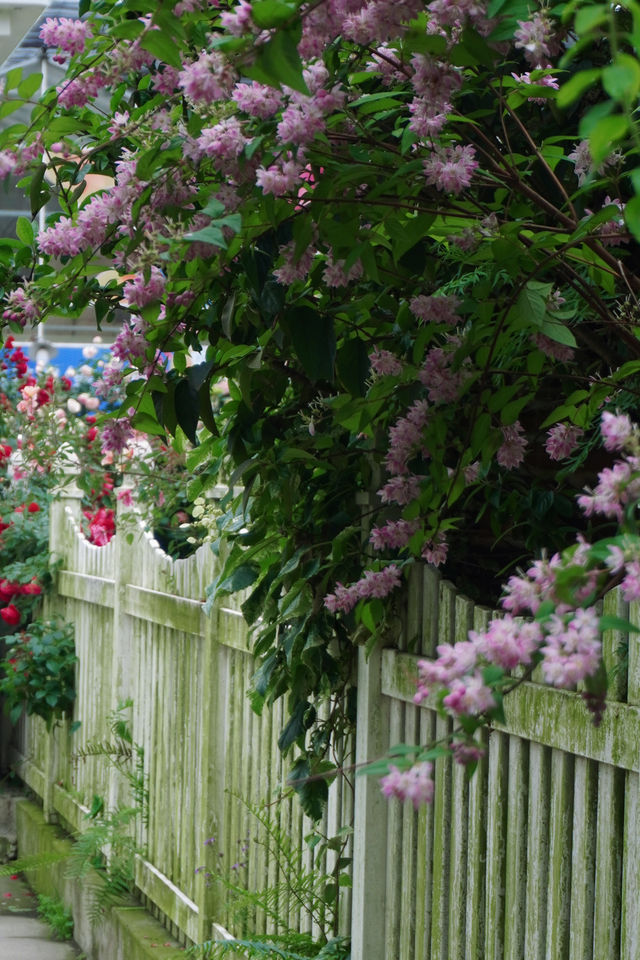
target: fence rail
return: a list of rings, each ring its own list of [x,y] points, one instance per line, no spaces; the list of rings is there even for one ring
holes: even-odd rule
[[[485,754],[472,778],[448,758],[436,760],[434,804],[420,811],[383,801],[376,782],[363,776],[332,783],[323,829],[328,835],[353,822],[353,890],[343,890],[339,928],[352,936],[352,960],[636,960],[640,957],[640,656],[634,639],[626,668],[617,663],[611,694],[601,725],[595,728],[579,692],[555,691],[538,682],[525,682],[505,699],[506,724],[484,734]],[[81,536],[79,492],[69,489],[52,510],[52,550],[63,562],[51,609],[75,623],[78,659],[75,716],[82,726],[71,736],[67,725],[48,733],[38,718],[22,718],[15,732],[13,759],[24,781],[42,798],[45,815],[79,830],[95,793],[113,807],[122,799],[122,783],[98,757],[75,762],[72,754],[105,737],[105,718],[126,698],[132,699],[132,738],[143,747],[149,790],[148,826],[140,825],[136,883],[146,902],[183,941],[202,941],[235,924],[220,886],[207,884],[206,873],[234,864],[252,829],[250,813],[237,797],[256,803],[274,798],[285,771],[277,746],[284,705],[256,717],[247,698],[253,668],[246,628],[237,603],[227,600],[206,617],[202,609],[205,588],[217,573],[214,555],[205,547],[186,560],[172,561],[140,530],[131,541],[120,533],[102,549],[91,545]],[[472,604],[428,567],[414,571],[397,648],[358,652],[358,714],[354,762],[377,758],[397,743],[426,743],[447,735],[451,726],[426,704],[413,704],[417,658],[434,655],[436,643],[464,639],[469,628],[486,625],[490,611]],[[328,868],[303,839],[313,827],[290,798],[271,809],[307,868]],[[250,841],[246,867],[240,868],[241,882],[256,892],[279,879],[274,855]],[[308,931],[314,925],[284,883],[277,910],[291,928]],[[611,631],[604,638],[607,667],[613,669],[622,637]],[[258,908],[249,919],[256,933],[272,931],[274,924]],[[614,594],[605,599],[606,612],[628,615],[627,606]]]

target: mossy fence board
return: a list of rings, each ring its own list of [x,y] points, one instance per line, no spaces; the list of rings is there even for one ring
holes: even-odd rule
[[[627,669],[618,668],[601,726],[595,728],[579,693],[553,690],[538,682],[526,682],[505,699],[506,724],[485,734],[486,753],[470,781],[462,768],[443,758],[436,762],[434,803],[423,811],[384,802],[375,779],[351,777],[333,782],[323,829],[330,835],[353,821],[353,890],[344,889],[340,929],[352,935],[352,960],[636,960],[640,955],[640,643],[631,640]],[[238,797],[255,803],[273,799],[286,770],[276,745],[284,714],[281,702],[258,718],[251,710],[247,696],[253,669],[247,632],[236,599],[227,599],[207,618],[201,609],[206,587],[216,576],[215,558],[207,547],[186,560],[171,562],[147,534],[118,535],[104,548],[93,547],[81,536],[78,492],[69,489],[52,511],[52,551],[62,559],[57,591],[49,607],[75,622],[78,657],[76,718],[82,724],[73,736],[65,725],[48,734],[38,718],[22,719],[15,732],[13,759],[23,779],[42,800],[46,820],[59,819],[78,831],[96,793],[112,807],[124,799],[121,781],[100,758],[74,761],[73,752],[107,735],[106,718],[126,698],[132,699],[132,737],[143,747],[149,786],[149,826],[141,828],[136,883],[145,902],[183,942],[204,940],[235,924],[220,884],[207,885],[206,872],[232,868],[255,825]],[[395,649],[358,650],[358,720],[353,755],[356,764],[382,755],[397,742],[425,743],[446,735],[451,726],[428,707],[413,704],[417,657],[433,655],[438,642],[464,639],[470,627],[482,628],[490,612],[469,602],[428,568],[414,571],[400,637]],[[278,878],[273,854],[249,839],[245,866],[235,871],[252,890],[261,890]],[[315,856],[303,839],[312,828],[292,798],[271,807],[278,822],[311,867]],[[283,883],[277,910],[291,927],[309,931],[313,923]],[[604,638],[608,667],[614,667],[621,637],[611,631]],[[614,594],[605,600],[607,612],[638,619]],[[257,909],[248,921],[257,933],[271,930],[269,918]]]

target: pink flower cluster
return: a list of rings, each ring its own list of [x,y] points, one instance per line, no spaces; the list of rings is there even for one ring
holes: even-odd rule
[[[141,273],[136,274],[133,280],[127,282],[123,288],[124,302],[127,307],[141,309],[151,303],[162,299],[165,290],[166,278],[158,268],[153,265],[148,277]]]
[[[396,565],[392,564],[379,571],[366,570],[362,578],[347,588],[338,582],[334,593],[327,594],[324,599],[324,605],[331,613],[351,611],[361,599],[384,598],[401,584],[401,570]]]
[[[508,426],[502,427],[503,441],[496,454],[496,459],[500,465],[509,470],[517,468],[524,461],[524,454],[527,444],[527,439],[523,435],[523,428],[518,420],[513,424]]]
[[[451,296],[430,296],[420,295],[409,301],[409,309],[416,318],[424,322],[446,325],[453,328],[461,321],[456,311],[460,304],[458,298]]]
[[[217,101],[223,101],[227,99],[234,85],[235,77],[228,60],[221,54],[215,51],[210,52],[202,51],[198,58],[184,65],[178,76],[178,85],[188,100],[195,106],[206,106]]]
[[[64,18],[47,18],[40,31],[40,37],[46,46],[57,47],[61,49],[72,56],[80,54],[84,51],[86,41],[92,36],[91,23]]]
[[[434,790],[434,783],[432,777],[433,767],[430,762],[426,761],[416,764],[408,770],[401,771],[394,765],[389,766],[390,773],[381,779],[381,789],[384,795],[388,798],[394,797],[403,801],[410,800],[417,811],[421,805],[432,802]]]
[[[423,166],[427,183],[434,186],[442,192],[458,194],[470,186],[472,175],[480,165],[475,159],[475,150],[471,145],[455,146],[435,150],[431,156],[424,161]]]
[[[23,287],[17,287],[6,298],[6,307],[3,312],[2,316],[5,321],[19,324],[23,329],[29,322],[33,325],[39,323],[41,316],[41,312],[39,306],[28,294]]]
[[[382,527],[374,527],[371,532],[369,540],[375,550],[381,551],[387,549],[401,549],[406,546],[411,538],[418,528],[418,524],[414,521],[401,520],[389,521]]]
[[[403,364],[392,352],[382,349],[375,348],[369,356],[369,360],[372,372],[378,376],[397,376],[401,374],[403,369]]]
[[[551,460],[559,460],[567,458],[575,449],[581,436],[583,435],[583,430],[577,427],[564,423],[560,423],[549,429],[545,445],[545,449]]]

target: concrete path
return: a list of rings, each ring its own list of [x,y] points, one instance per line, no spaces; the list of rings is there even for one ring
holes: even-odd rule
[[[0,877],[0,960],[79,960],[81,955],[75,945],[68,942],[57,942],[52,937],[50,929],[36,914],[37,900],[20,876]]]

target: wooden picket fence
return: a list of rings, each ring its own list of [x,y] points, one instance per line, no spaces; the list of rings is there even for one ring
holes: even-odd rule
[[[506,725],[485,734],[486,754],[472,778],[448,758],[436,761],[434,804],[420,811],[384,800],[374,779],[358,775],[334,781],[322,829],[328,836],[353,823],[353,886],[342,891],[340,930],[352,936],[352,960],[637,960],[640,956],[640,659],[637,641],[631,640],[627,665],[617,663],[620,636],[610,631],[604,638],[607,667],[617,667],[602,725],[595,728],[580,695],[527,681],[506,698]],[[216,560],[207,546],[186,560],[172,562],[149,536],[138,530],[132,540],[120,532],[105,548],[88,544],[79,529],[79,491],[68,488],[52,510],[52,552],[63,560],[51,608],[75,623],[78,660],[75,717],[82,725],[71,735],[67,723],[48,734],[40,719],[22,719],[14,736],[13,762],[26,784],[42,798],[45,816],[81,831],[94,794],[112,807],[122,800],[122,780],[99,758],[74,761],[73,753],[106,736],[105,718],[127,697],[132,701],[132,738],[143,747],[149,790],[149,823],[140,829],[136,884],[144,902],[182,942],[201,942],[234,925],[219,884],[207,884],[206,875],[234,863],[255,825],[241,798],[256,803],[275,800],[286,769],[276,746],[284,705],[255,716],[246,697],[253,669],[246,628],[235,600],[225,601],[208,618],[201,609],[206,586],[215,578]],[[381,756],[396,743],[428,743],[446,735],[450,725],[426,705],[413,704],[417,657],[434,655],[436,643],[464,639],[470,627],[483,627],[491,612],[469,602],[427,567],[413,571],[401,636],[394,649],[358,650],[358,717],[354,751],[346,759],[358,763]],[[327,870],[326,854],[318,859],[304,838],[313,828],[288,798],[270,808],[307,867]],[[274,857],[250,839],[246,865],[237,875],[256,892],[278,878]],[[277,910],[291,928],[311,930],[311,921],[284,883]],[[630,613],[617,594],[606,597],[607,612]],[[255,932],[269,932],[269,920],[258,911],[251,919]]]

